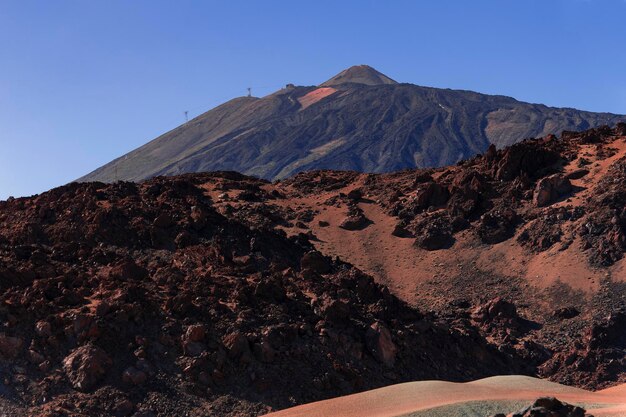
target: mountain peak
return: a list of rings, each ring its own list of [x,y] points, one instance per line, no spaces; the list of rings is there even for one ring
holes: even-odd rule
[[[356,65],[344,70],[320,85],[323,86],[329,86],[338,85],[346,83],[352,83],[370,85],[397,84],[397,82],[371,67],[367,65]]]

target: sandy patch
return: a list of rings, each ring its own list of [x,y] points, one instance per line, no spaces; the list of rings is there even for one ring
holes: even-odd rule
[[[616,387],[608,390],[593,392],[566,386],[535,378],[523,376],[498,376],[467,383],[455,383],[439,381],[423,381],[394,385],[366,392],[308,404],[269,414],[272,417],[320,417],[324,416],[347,417],[387,417],[408,416],[433,417],[441,415],[441,407],[446,407],[448,417],[467,416],[466,410],[474,408],[480,410],[493,409],[493,403],[506,405],[516,411],[520,402],[530,402],[541,396],[553,396],[570,403],[585,404],[594,415],[626,416],[622,411],[626,405],[625,386]]]
[[[335,88],[329,87],[322,87],[317,89],[310,92],[303,96],[298,98],[298,100],[301,105],[302,106],[300,110],[303,110],[337,91]]]

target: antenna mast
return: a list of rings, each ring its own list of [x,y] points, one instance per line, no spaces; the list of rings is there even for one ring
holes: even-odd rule
[[[251,87],[249,87],[247,88],[248,92],[248,97],[251,97]]]
[[[185,121],[186,124],[188,121],[188,111],[184,111]]]

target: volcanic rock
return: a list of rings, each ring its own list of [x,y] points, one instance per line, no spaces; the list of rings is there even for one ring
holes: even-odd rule
[[[15,358],[19,354],[24,342],[21,338],[9,336],[4,333],[0,333],[0,353],[6,358]]]
[[[148,275],[148,271],[144,268],[137,265],[134,261],[130,260],[125,260],[112,268],[109,273],[110,278],[118,280],[140,280],[146,278]]]
[[[396,224],[392,232],[392,235],[398,237],[404,238],[408,238],[413,237],[412,233],[408,230],[407,229],[405,225],[401,224]]]
[[[94,345],[88,345],[79,347],[69,354],[63,361],[63,370],[75,389],[85,392],[89,392],[96,386],[99,381],[103,379],[112,363],[112,361],[105,351]]]
[[[395,362],[397,348],[392,339],[391,333],[389,331],[381,322],[375,322],[367,329],[366,338],[367,345],[374,357],[379,361],[389,367],[393,367]]]
[[[501,318],[504,319],[515,319],[519,318],[515,305],[499,297],[493,300],[492,300],[487,303],[476,308],[471,315],[472,319],[476,321],[483,322]]]
[[[144,371],[139,370],[134,367],[129,367],[123,372],[122,379],[125,383],[133,385],[141,385],[146,382],[147,376]]]
[[[427,208],[432,206],[436,207],[442,205],[446,203],[449,197],[449,193],[447,188],[443,187],[435,182],[427,182],[429,183],[422,184],[418,190],[416,196],[416,202],[419,207]]]
[[[481,216],[479,226],[477,232],[482,242],[490,244],[496,244],[508,239],[514,235],[516,225],[518,218],[517,213],[511,209],[499,210],[495,209]]]
[[[533,404],[521,411],[512,414],[512,417],[594,417],[589,414],[586,414],[586,410],[580,407],[564,403],[553,397],[543,397],[536,400]]]
[[[190,342],[199,342],[205,339],[206,333],[206,329],[204,325],[199,324],[197,325],[193,325],[188,327],[185,334],[185,339]]]
[[[529,146],[524,146],[528,144],[516,144],[506,149],[503,156],[501,157],[496,166],[495,177],[500,180],[509,181],[523,174],[533,177],[540,175],[542,170],[550,166],[558,161],[559,156],[556,152],[542,148],[540,144],[534,143]]]
[[[361,189],[360,188],[356,188],[351,190],[350,190],[347,195],[348,198],[352,200],[357,201],[361,200],[363,196],[363,193]]]
[[[249,342],[246,336],[239,332],[234,332],[224,336],[223,343],[228,352],[229,356],[232,358],[238,358],[242,356],[250,353],[250,349]]]
[[[43,337],[48,337],[52,335],[52,328],[49,322],[45,321],[40,321],[36,323],[35,330],[38,336]]]
[[[575,317],[579,315],[580,311],[574,307],[569,306],[571,307],[566,307],[560,308],[554,311],[553,315],[561,319],[570,319]]]
[[[451,224],[447,218],[437,217],[420,223],[415,228],[415,233],[416,237],[415,242],[416,246],[430,251],[448,248],[454,243],[452,232]]]
[[[539,207],[544,207],[553,203],[563,196],[569,193],[572,189],[570,181],[561,174],[556,174],[541,179],[537,184],[534,192],[533,199],[534,203]]]
[[[357,213],[359,214],[354,214],[347,217],[340,223],[339,227],[343,229],[352,231],[361,230],[367,226],[369,222],[367,218],[361,213]]]
[[[582,178],[587,175],[591,172],[587,169],[577,169],[564,176],[568,180],[576,180]]]
[[[317,301],[318,306],[316,310],[319,315],[332,322],[341,322],[349,317],[350,313],[350,309],[348,305],[344,301],[340,300],[333,299],[326,297],[324,297]]]
[[[272,347],[268,341],[264,340],[254,345],[254,354],[256,358],[260,361],[264,363],[272,363],[276,356],[276,351]]]
[[[320,252],[316,251],[310,251],[312,252],[305,253],[302,258],[300,264],[302,269],[309,269],[317,273],[322,274],[328,273],[331,269],[331,266],[327,258],[323,256]]]

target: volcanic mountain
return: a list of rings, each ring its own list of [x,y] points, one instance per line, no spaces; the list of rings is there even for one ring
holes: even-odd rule
[[[73,183],[36,196],[0,202],[0,370],[4,380],[0,409],[7,415],[66,416],[256,416],[312,402],[277,415],[397,416],[436,408],[431,416],[489,415],[466,412],[477,403],[504,401],[509,412],[540,396],[555,396],[568,403],[586,402],[595,414],[625,408],[626,353],[626,123],[584,131],[523,141],[500,150],[491,145],[484,154],[448,167],[375,174],[341,171],[310,171],[275,183],[229,171],[154,178],[143,182]],[[313,402],[384,387],[390,387],[324,403]],[[545,378],[568,387],[527,378]]]
[[[626,120],[625,116],[524,103],[509,97],[488,95],[467,91],[432,88],[398,83],[367,65],[350,67],[319,86],[296,86],[290,85],[265,97],[239,97],[224,103],[83,177],[79,181],[143,180],[154,176],[220,170],[232,170],[266,179],[282,179],[299,172],[315,169],[335,169],[379,173],[411,168],[443,166],[485,151],[491,143],[501,148],[526,138],[557,134],[564,130],[580,130]]]

